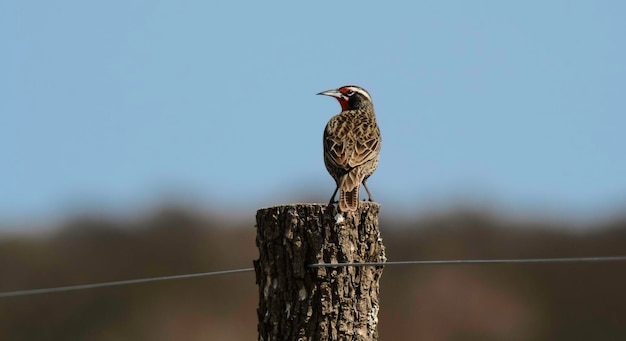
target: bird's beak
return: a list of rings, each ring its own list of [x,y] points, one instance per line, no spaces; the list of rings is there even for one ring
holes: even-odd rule
[[[329,90],[318,93],[317,95],[324,95],[333,97],[338,98],[340,98],[344,95],[337,89],[331,89],[333,90]]]

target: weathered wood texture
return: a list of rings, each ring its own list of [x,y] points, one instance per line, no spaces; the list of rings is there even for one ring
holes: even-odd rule
[[[362,340],[372,341],[378,339],[379,282],[383,270],[383,266],[309,268],[308,264],[347,262],[386,262],[385,252],[378,226],[379,204],[361,201],[356,212],[344,215],[345,221],[337,223],[335,208],[316,204],[298,204],[260,209],[257,213],[257,236],[256,243],[259,249],[259,259],[254,262],[259,293],[258,322],[259,340]]]

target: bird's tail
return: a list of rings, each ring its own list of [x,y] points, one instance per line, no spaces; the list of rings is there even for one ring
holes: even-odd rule
[[[357,211],[359,200],[359,187],[358,185],[348,192],[343,189],[342,188],[340,192],[339,207],[341,212]]]
[[[356,167],[351,170],[346,174],[342,178],[340,184],[340,189],[339,208],[341,212],[345,212],[356,211],[358,207],[359,201],[359,191],[361,183],[363,179],[362,168],[360,167]]]

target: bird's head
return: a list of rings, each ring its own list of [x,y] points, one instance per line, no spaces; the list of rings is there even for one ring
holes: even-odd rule
[[[325,95],[335,97],[341,105],[342,111],[356,109],[362,109],[369,108],[373,107],[372,99],[369,93],[364,89],[358,86],[351,85],[347,85],[339,88],[325,91],[319,93],[316,95]]]

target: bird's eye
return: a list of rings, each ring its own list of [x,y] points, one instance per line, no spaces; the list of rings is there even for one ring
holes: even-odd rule
[[[353,90],[349,90],[344,93],[344,94],[349,97],[350,95],[351,97],[354,93],[354,92]]]

